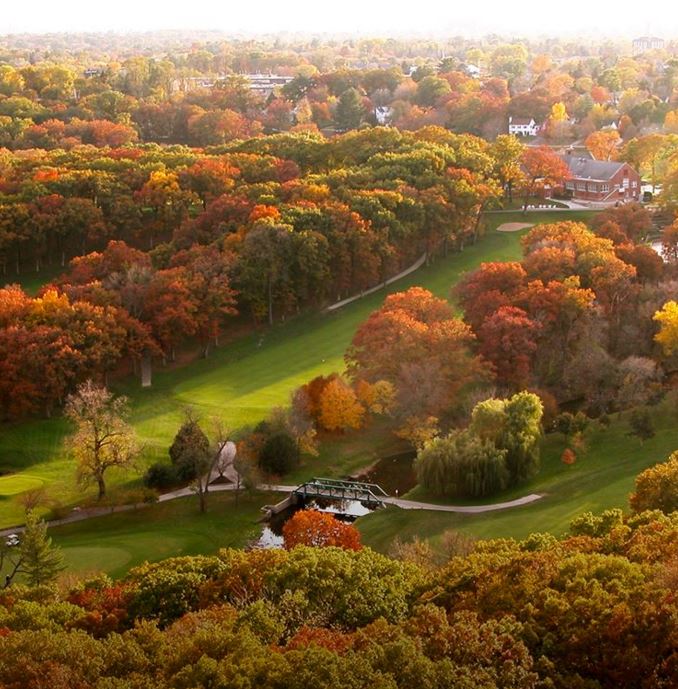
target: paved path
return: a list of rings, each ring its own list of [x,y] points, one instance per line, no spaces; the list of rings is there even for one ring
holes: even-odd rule
[[[383,500],[385,503],[396,506],[402,509],[411,510],[424,510],[473,514],[502,510],[516,507],[532,503],[544,497],[538,494],[531,494],[508,502],[488,504],[489,505],[466,506],[442,505],[420,502],[399,499],[390,497]]]
[[[511,501],[484,505],[468,505],[462,506],[428,503],[408,500],[392,497],[385,498],[384,502],[389,505],[408,510],[424,510],[453,513],[472,514],[482,513],[513,508],[532,503],[542,498],[540,494],[531,494]],[[124,505],[112,507],[91,508],[80,510],[75,510],[65,518],[48,522],[49,527],[73,523],[110,514],[144,509],[148,504],[139,505]],[[195,494],[189,487],[168,492],[159,496],[158,502],[166,502]],[[259,484],[258,489],[264,491],[278,493],[292,493],[298,486],[294,485],[272,484]],[[235,483],[220,483],[210,485],[209,492],[234,491]],[[0,530],[0,538],[12,533],[19,533],[23,531],[23,525]]]

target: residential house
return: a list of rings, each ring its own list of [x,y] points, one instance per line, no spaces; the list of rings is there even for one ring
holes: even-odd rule
[[[664,48],[665,44],[664,40],[657,37],[644,36],[634,39],[632,44],[633,48],[633,54],[637,55],[654,50],[660,50]]]
[[[577,200],[610,203],[634,201],[639,201],[641,194],[641,178],[637,171],[626,162],[602,161],[581,156],[565,155],[561,158],[567,163],[571,177],[564,181],[565,190],[571,193],[573,199]]]
[[[392,107],[386,106],[377,106],[375,109],[375,118],[378,124],[383,126],[387,126],[391,124],[392,119],[394,111]]]
[[[535,121],[533,118],[529,118],[509,117],[509,121],[508,125],[509,133],[518,136],[536,136],[539,132],[541,128]]]

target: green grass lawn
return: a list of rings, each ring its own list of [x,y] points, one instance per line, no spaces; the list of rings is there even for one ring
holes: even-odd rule
[[[382,291],[351,304],[335,313],[306,315],[276,326],[264,332],[241,338],[215,351],[209,359],[196,361],[181,368],[154,371],[153,388],[141,390],[138,381],[130,379],[115,387],[117,391],[129,395],[132,405],[132,421],[145,448],[137,470],[126,475],[111,472],[109,480],[114,487],[137,482],[147,465],[166,456],[167,449],[181,421],[183,408],[191,404],[203,418],[218,416],[233,428],[262,419],[273,406],[286,404],[292,391],[315,376],[343,369],[343,354],[359,324],[382,303],[386,294],[420,285],[441,296],[449,296],[450,289],[464,273],[477,267],[481,262],[514,260],[520,257],[520,233],[499,233],[492,230],[502,223],[515,220],[515,214],[492,214],[487,216],[488,232],[475,246],[469,246],[463,253],[441,258]],[[63,441],[68,429],[62,418],[3,426],[0,430],[0,474],[16,472],[0,479],[0,528],[21,522],[22,511],[13,498],[21,489],[22,481],[41,482],[64,504],[72,506],[93,493],[85,493],[74,485],[74,468],[64,454]],[[306,463],[303,475],[324,473],[326,463],[335,466],[337,472],[371,463],[371,456],[360,457],[355,448],[348,461],[338,461],[332,448],[325,450],[315,465]],[[530,213],[529,222],[554,222],[558,220],[585,220],[591,217],[591,212]]]
[[[132,511],[113,514],[50,529],[49,533],[54,543],[62,548],[69,571],[81,575],[102,571],[114,577],[122,577],[130,568],[147,561],[155,561],[174,556],[209,554],[226,547],[242,547],[260,534],[261,526],[257,521],[261,516],[261,506],[278,501],[280,496],[261,494],[251,497],[242,494],[237,507],[233,495],[226,491],[209,496],[207,513],[200,514],[196,497],[185,498]]]
[[[601,429],[596,425],[588,432],[589,446],[587,453],[570,467],[559,461],[565,442],[560,434],[550,434],[545,439],[542,451],[542,469],[538,477],[529,484],[505,493],[487,502],[508,500],[531,493],[544,494],[542,499],[527,506],[476,515],[400,510],[393,507],[361,518],[358,522],[365,543],[386,553],[395,536],[407,541],[415,536],[436,541],[445,530],[454,529],[481,538],[513,537],[522,538],[535,531],[550,532],[558,535],[564,533],[573,517],[585,511],[599,512],[612,507],[628,508],[628,494],[633,491],[634,477],[644,469],[667,458],[678,446],[678,408],[674,398],[652,409],[656,432],[655,437],[641,445],[639,440],[627,435],[629,429],[627,415],[614,420],[609,429]],[[407,496],[425,500],[431,499],[418,488]],[[465,501],[454,500],[455,505]]]

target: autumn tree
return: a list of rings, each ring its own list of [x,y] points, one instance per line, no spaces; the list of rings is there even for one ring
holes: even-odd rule
[[[360,550],[362,546],[360,540],[360,532],[353,526],[341,521],[331,514],[309,509],[305,509],[296,512],[285,524],[283,528],[283,535],[285,548],[290,550],[299,545],[317,547],[337,547],[349,550]]]
[[[553,187],[561,184],[570,177],[569,167],[549,146],[527,147],[522,156],[522,165],[526,180],[524,188],[524,195],[523,212],[526,213],[529,200],[538,189],[548,186]]]
[[[655,336],[655,341],[661,345],[665,354],[669,356],[678,350],[678,302],[674,301],[668,301],[662,308],[654,314],[653,318],[659,325],[659,331]]]
[[[466,390],[483,382],[487,376],[486,364],[470,350],[475,339],[469,327],[455,317],[449,303],[416,286],[405,292],[394,294],[386,298],[383,306],[372,314],[359,328],[346,355],[349,373],[355,380],[362,379],[372,383],[383,379],[394,386],[397,400],[393,411],[403,424],[410,417],[436,417],[449,412],[459,405]]]
[[[319,421],[324,428],[331,431],[337,430],[358,429],[362,426],[365,408],[358,399],[354,390],[339,378],[334,378],[324,388],[321,395]]]
[[[678,452],[673,452],[665,462],[661,462],[640,473],[635,479],[635,491],[630,497],[631,508],[637,513],[647,510],[660,510],[666,514],[678,511]]]
[[[671,224],[667,226],[663,229],[661,237],[662,243],[662,255],[665,261],[674,265],[678,264],[678,219]]]
[[[529,317],[525,310],[512,306],[502,306],[483,322],[478,334],[481,354],[495,366],[498,381],[513,389],[521,389],[530,386],[532,374],[532,363],[537,347],[537,336],[541,326]]]
[[[521,167],[521,160],[524,153],[524,146],[517,137],[512,135],[499,134],[492,145],[491,152],[495,162],[495,171],[500,182],[505,195],[508,199],[510,203],[513,201],[513,189],[518,186],[524,176]]]
[[[128,403],[126,397],[116,397],[107,389],[96,385],[90,381],[85,381],[67,400],[65,410],[66,415],[76,426],[76,430],[69,440],[71,452],[77,463],[77,474],[79,482],[85,485],[95,483],[98,490],[98,500],[102,499],[106,493],[105,474],[112,468],[128,469],[132,465],[139,452],[133,429],[126,421],[128,414]]]
[[[621,141],[621,137],[616,129],[605,129],[593,132],[586,138],[585,145],[593,157],[597,160],[603,160],[607,161],[615,159],[618,147]]]

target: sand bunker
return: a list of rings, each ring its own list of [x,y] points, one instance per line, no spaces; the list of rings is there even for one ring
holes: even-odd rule
[[[496,231],[507,232],[514,232],[522,230],[528,228],[533,227],[534,223],[529,223],[511,222],[509,223],[505,223],[498,227]]]

